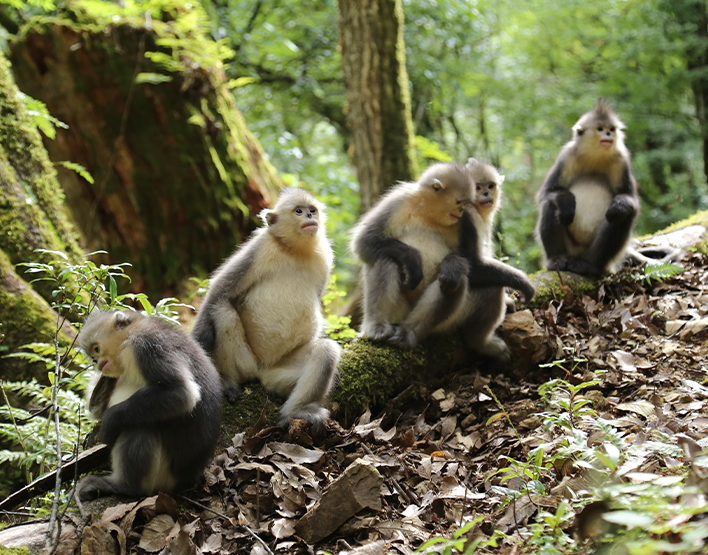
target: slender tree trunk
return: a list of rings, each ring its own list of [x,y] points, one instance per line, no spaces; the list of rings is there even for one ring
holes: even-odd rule
[[[58,131],[56,140],[44,142],[52,160],[77,162],[87,168],[95,180],[92,184],[73,172],[62,169],[59,176],[78,225],[90,250],[107,250],[110,263],[131,262],[132,289],[161,297],[179,294],[179,287],[187,277],[212,271],[256,225],[256,214],[274,202],[281,182],[236,107],[224,73],[215,63],[212,67],[184,62],[182,72],[166,72],[145,56],[145,52],[165,51],[154,44],[158,36],[146,28],[119,24],[99,33],[56,25],[33,30],[12,47],[13,72],[21,89],[46,104],[51,114],[70,126]],[[140,74],[159,74],[168,81],[141,82],[136,77]]]
[[[403,12],[400,0],[339,0],[339,27],[347,94],[347,122],[352,135],[353,155],[360,186],[361,212],[368,210],[383,192],[397,181],[415,180],[418,170],[416,162],[408,80],[405,64],[405,47],[403,37]]]

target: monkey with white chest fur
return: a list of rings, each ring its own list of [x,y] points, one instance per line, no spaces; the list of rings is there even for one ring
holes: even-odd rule
[[[241,383],[258,378],[266,389],[288,398],[281,409],[280,426],[286,425],[290,419],[299,418],[310,422],[315,433],[320,433],[329,413],[322,405],[336,379],[340,348],[335,341],[322,337],[324,324],[320,304],[329,276],[333,260],[333,253],[325,234],[324,206],[305,190],[289,188],[282,191],[273,210],[265,210],[260,214],[266,225],[254,233],[212,276],[206,296],[197,316],[192,333],[197,342],[210,354],[227,385],[226,395],[235,401]]]
[[[562,149],[536,197],[539,213],[536,234],[544,249],[547,269],[569,271],[592,276],[598,276],[616,269],[625,255],[640,208],[636,182],[631,170],[630,155],[623,141],[623,124],[607,104],[601,101],[580,118],[573,128],[573,138]]]
[[[78,338],[78,344],[94,361],[102,374],[90,396],[89,409],[93,417],[100,420],[99,439],[111,447],[112,474],[106,476],[90,475],[83,478],[77,486],[77,495],[84,500],[107,494],[144,495],[187,488],[198,480],[213,453],[220,429],[221,413],[221,385],[218,373],[205,353],[189,336],[168,322],[130,311],[94,312],[87,319]]]
[[[470,315],[460,328],[464,342],[468,347],[492,357],[506,359],[510,356],[508,348],[501,338],[494,333],[503,320],[507,310],[514,308],[514,301],[506,294],[505,287],[520,291],[526,302],[530,301],[536,291],[526,275],[521,271],[494,259],[493,239],[494,219],[501,205],[502,185],[505,178],[492,165],[470,158],[465,166],[475,181],[475,196],[472,209],[468,210],[461,220],[459,253],[467,259],[470,265],[468,280],[471,310]]]
[[[481,310],[485,310],[486,295],[469,289],[492,285],[519,288],[532,295],[533,289],[521,272],[498,262],[482,258],[487,232],[481,216],[474,208],[466,210],[475,200],[474,180],[469,170],[457,163],[439,163],[428,168],[416,183],[400,183],[385,195],[359,222],[353,230],[351,245],[353,251],[365,265],[362,272],[364,294],[362,331],[370,340],[385,342],[404,349],[413,347],[426,336],[453,328]],[[462,221],[469,227],[470,237],[463,240],[466,252],[457,252],[461,245]],[[470,213],[480,221],[473,223]]]

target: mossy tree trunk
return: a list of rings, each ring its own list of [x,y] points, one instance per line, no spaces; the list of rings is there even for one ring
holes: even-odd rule
[[[76,162],[87,168],[96,181],[92,184],[73,172],[62,169],[59,174],[69,205],[90,250],[106,250],[111,263],[130,262],[134,290],[162,296],[179,293],[177,288],[188,276],[205,274],[214,269],[255,226],[257,212],[273,203],[281,183],[235,105],[224,74],[218,64],[208,67],[180,60],[184,71],[164,73],[144,53],[166,50],[155,45],[157,35],[144,27],[118,24],[98,33],[52,24],[43,29],[34,28],[11,48],[11,59],[17,83],[24,92],[45,102],[51,114],[70,126],[59,130],[55,141],[44,141],[52,160]],[[138,74],[162,74],[168,81],[139,82]]]
[[[33,290],[25,280],[35,276],[25,274],[24,270],[16,265],[21,262],[38,261],[49,262],[54,256],[34,253],[37,248],[64,252],[74,261],[82,255],[73,224],[65,211],[61,187],[38,132],[18,95],[18,90],[12,78],[9,65],[4,55],[0,52],[0,317],[2,340],[0,344],[0,356],[16,351],[19,346],[34,341],[51,341],[52,333],[56,332],[57,317],[48,305],[53,287],[49,282],[38,282]],[[46,373],[46,368],[33,366],[17,359],[0,358],[0,376],[4,379],[27,379],[37,372]]]
[[[347,122],[352,135],[353,155],[359,181],[362,213],[369,209],[383,192],[397,181],[415,180],[418,171],[415,155],[414,139],[408,78],[405,63],[405,47],[403,37],[403,12],[400,0],[339,0],[339,25],[342,60],[346,80],[347,110]]]

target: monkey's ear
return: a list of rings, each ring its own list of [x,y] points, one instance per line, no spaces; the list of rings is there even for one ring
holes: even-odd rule
[[[259,216],[267,227],[273,225],[277,222],[278,218],[277,213],[270,209],[263,209],[259,214]]]
[[[438,179],[434,179],[432,183],[432,188],[437,192],[444,189],[445,188],[443,183]]]
[[[130,325],[131,321],[128,311],[116,311],[114,317],[114,327],[116,330],[123,329]]]
[[[582,125],[576,124],[573,128],[577,135],[582,135],[584,131],[584,127],[583,129]]]

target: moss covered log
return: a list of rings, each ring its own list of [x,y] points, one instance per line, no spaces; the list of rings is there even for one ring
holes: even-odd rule
[[[19,96],[6,58],[0,52],[0,248],[13,266],[21,262],[36,261],[48,262],[52,257],[35,254],[36,248],[61,251],[76,260],[82,253],[74,225],[64,206],[64,196],[58,181],[56,172],[44,148],[38,131]],[[46,300],[51,298],[51,286],[39,283],[36,288]]]
[[[71,170],[60,170],[60,178],[73,213],[90,250],[106,249],[111,263],[131,262],[133,290],[161,296],[179,294],[178,286],[191,275],[205,275],[214,269],[255,226],[256,214],[273,202],[282,183],[237,109],[219,61],[197,60],[180,49],[180,44],[190,44],[195,51],[213,49],[197,25],[187,40],[172,36],[169,14],[154,14],[149,28],[143,19],[127,19],[103,26],[87,19],[87,14],[72,14],[81,24],[64,20],[31,25],[10,50],[13,70],[20,89],[45,103],[51,114],[70,126],[58,131],[56,140],[44,141],[52,161],[68,160],[85,166],[96,181],[92,184]]]
[[[53,285],[46,282],[37,282],[34,289],[24,280],[27,276],[17,263],[32,261],[48,262],[53,256],[36,254],[35,249],[44,249],[64,252],[71,258],[76,259],[82,254],[73,225],[63,206],[63,195],[53,167],[43,146],[37,129],[19,97],[6,59],[0,52],[0,319],[2,339],[0,343],[0,356],[16,351],[20,345],[36,341],[49,341],[56,330],[57,316],[49,306]],[[35,376],[46,378],[44,365],[30,365],[19,359],[1,359],[0,364],[3,379],[22,380]],[[67,342],[73,331],[66,327],[59,339]]]

